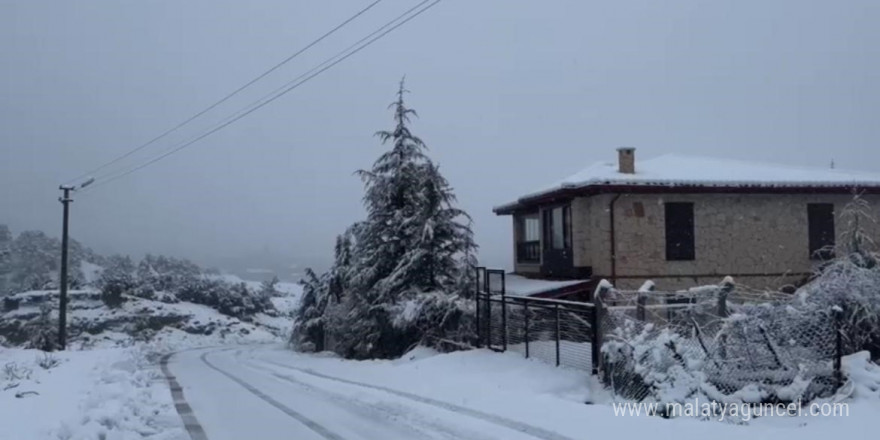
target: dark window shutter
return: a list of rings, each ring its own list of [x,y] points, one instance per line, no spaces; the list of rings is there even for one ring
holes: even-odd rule
[[[665,204],[666,259],[669,260],[695,260],[694,220],[694,207],[693,203],[676,202]]]
[[[835,242],[834,205],[829,203],[807,204],[808,212],[809,246],[810,259],[828,259],[833,258],[833,249]]]

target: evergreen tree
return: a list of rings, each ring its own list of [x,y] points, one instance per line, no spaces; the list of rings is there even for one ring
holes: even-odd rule
[[[319,277],[310,269],[306,269],[305,277],[301,282],[303,286],[303,292],[299,306],[296,312],[294,326],[289,343],[293,348],[304,351],[324,351],[325,328],[324,315],[327,304],[328,294],[327,274]]]
[[[408,286],[422,291],[443,290],[449,291],[459,278],[463,269],[462,260],[475,250],[470,227],[470,217],[462,210],[455,207],[456,198],[448,182],[439,172],[439,167],[429,162],[423,165],[422,178],[419,183],[421,197],[417,201],[417,215],[414,222],[418,228],[407,251],[395,271],[389,279],[397,283],[402,283],[398,288]],[[460,221],[468,221],[467,225]]]
[[[0,296],[10,293],[8,285],[12,270],[11,266],[12,248],[12,235],[9,229],[6,225],[0,224]]]
[[[334,263],[329,272],[328,287],[328,292],[337,303],[341,303],[343,294],[349,287],[349,280],[351,276],[352,254],[352,242],[353,228],[349,228],[345,233],[337,237],[334,253]]]
[[[273,276],[270,280],[265,280],[261,283],[260,294],[267,297],[272,297],[279,296],[279,292],[277,291],[276,286],[280,281],[277,276]]]
[[[295,347],[308,343],[321,348],[326,336],[334,344],[329,348],[347,357],[360,358],[399,356],[412,346],[427,339],[470,343],[469,321],[473,311],[462,298],[466,289],[471,289],[469,265],[474,264],[475,247],[469,216],[455,205],[456,199],[451,186],[425,152],[427,147],[409,128],[410,116],[417,114],[403,102],[407,91],[402,80],[393,104],[395,129],[376,133],[382,142],[391,144],[391,149],[380,156],[369,170],[357,171],[365,186],[364,203],[368,216],[337,238],[334,265],[328,273],[320,278],[310,272],[304,283],[304,295],[291,340]]]
[[[377,136],[385,143],[392,142],[392,148],[383,154],[375,161],[371,170],[361,170],[357,172],[365,184],[364,202],[367,212],[367,219],[362,224],[358,238],[359,247],[362,252],[361,259],[368,261],[369,265],[358,272],[357,284],[365,291],[371,294],[373,302],[392,303],[398,301],[395,293],[385,289],[373,289],[377,283],[391,275],[395,270],[418,232],[417,222],[421,175],[428,160],[424,153],[425,146],[421,139],[412,134],[408,126],[411,115],[416,115],[415,111],[406,107],[403,96],[408,92],[401,81],[397,100],[392,104],[396,126],[392,131],[378,131]]]

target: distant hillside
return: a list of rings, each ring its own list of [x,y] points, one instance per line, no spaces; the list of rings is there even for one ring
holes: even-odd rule
[[[148,255],[137,262],[124,255],[103,256],[71,240],[69,280],[71,291],[68,324],[71,341],[87,345],[98,341],[118,343],[135,340],[148,340],[175,332],[191,335],[218,337],[274,338],[288,333],[292,320],[291,312],[298,304],[301,287],[294,283],[283,283],[271,278],[262,282],[246,281],[237,276],[206,270],[191,261],[170,257]],[[0,343],[52,350],[57,337],[58,277],[60,242],[38,231],[26,231],[13,238],[5,226],[0,225],[0,291],[3,297],[0,319]]]

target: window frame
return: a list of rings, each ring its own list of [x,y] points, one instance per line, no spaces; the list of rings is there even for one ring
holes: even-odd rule
[[[834,258],[834,248],[836,244],[836,211],[833,203],[807,203],[808,250],[810,260],[815,261],[825,261]],[[824,225],[826,227],[830,224],[830,231],[822,231]]]
[[[696,260],[695,226],[695,207],[693,202],[664,202],[665,253],[666,261],[692,261]]]
[[[572,233],[571,204],[560,204],[544,209],[542,217],[544,242],[549,250],[556,251],[560,251],[571,250],[573,246],[572,241]],[[557,231],[555,226],[561,226],[561,234],[562,246],[557,248],[555,239]],[[556,216],[554,214],[559,209],[561,213],[561,225],[556,225],[555,220]]]
[[[539,264],[541,260],[542,226],[540,213],[538,211],[514,215],[516,228],[515,234],[516,260],[517,264]],[[535,229],[529,229],[528,223],[533,220],[537,222]],[[532,240],[528,240],[530,230],[536,233]],[[537,252],[533,249],[537,246]]]

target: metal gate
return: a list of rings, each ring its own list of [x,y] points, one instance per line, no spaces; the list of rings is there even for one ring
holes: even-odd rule
[[[506,348],[507,337],[505,321],[506,315],[503,298],[505,294],[505,271],[497,269],[488,269],[484,267],[477,267],[476,306],[478,344],[485,343],[487,348],[503,352]]]

